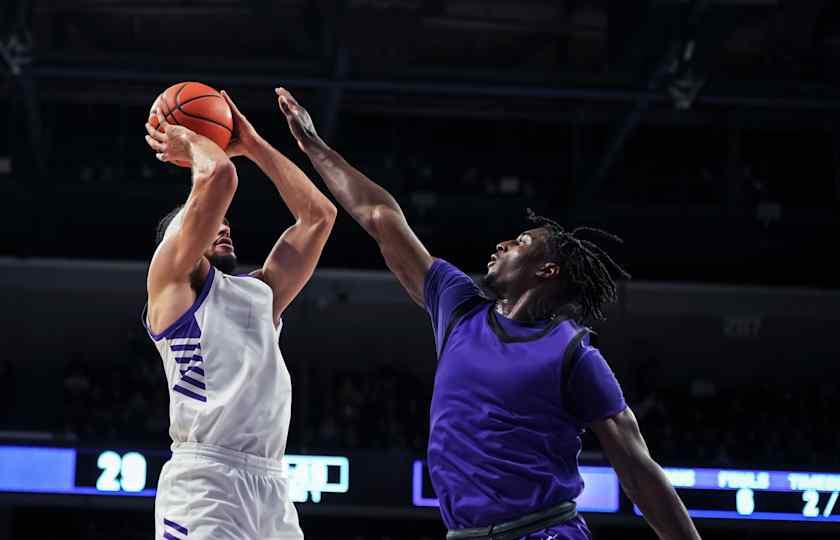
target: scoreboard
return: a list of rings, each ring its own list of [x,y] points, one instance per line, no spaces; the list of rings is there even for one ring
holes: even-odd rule
[[[829,472],[695,468],[666,468],[665,472],[693,518],[700,519],[752,520],[822,523],[840,528],[840,474]],[[153,498],[162,465],[171,457],[170,451],[127,448],[88,448],[0,445],[0,490],[6,502],[21,493],[77,496]],[[294,502],[337,509],[341,507],[419,509],[438,506],[425,463],[408,455],[371,452],[354,452],[344,455],[285,455],[283,468],[289,479],[290,495]],[[642,514],[622,493],[617,475],[612,468],[601,465],[581,465],[581,472],[586,486],[577,501],[580,512],[634,516]]]
[[[0,492],[142,497],[155,497],[156,485],[162,467],[172,455],[168,450],[127,450],[20,446],[0,446]],[[344,456],[310,456],[286,455],[283,464],[283,469],[290,479],[290,495],[293,501],[320,503],[323,493],[346,493],[349,488],[349,459]]]
[[[713,469],[707,468],[687,468],[683,469],[666,469],[666,473],[692,516],[698,518],[744,519],[781,521],[840,522],[840,507],[837,503],[840,490],[840,474],[794,471]],[[637,507],[634,512],[640,515]]]

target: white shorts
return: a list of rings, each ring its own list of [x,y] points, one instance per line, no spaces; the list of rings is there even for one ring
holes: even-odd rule
[[[210,445],[191,443],[178,443],[173,446],[173,458],[164,465],[160,476],[155,503],[155,540],[246,540],[303,539],[295,506],[288,500],[288,481],[282,474],[281,466],[278,461],[233,451]]]

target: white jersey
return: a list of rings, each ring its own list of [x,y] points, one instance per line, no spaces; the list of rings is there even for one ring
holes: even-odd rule
[[[205,444],[280,461],[285,451],[291,413],[291,381],[278,344],[282,323],[276,327],[273,322],[273,294],[271,288],[261,280],[248,276],[228,276],[211,266],[207,278],[193,305],[175,322],[159,334],[151,333],[145,312],[144,323],[163,360],[170,396],[170,434],[174,447],[180,443]]]

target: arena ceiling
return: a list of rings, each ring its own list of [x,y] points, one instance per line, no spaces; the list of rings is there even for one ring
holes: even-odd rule
[[[279,83],[332,96],[335,107],[444,115],[491,115],[502,105],[506,113],[562,122],[586,104],[623,105],[650,97],[654,106],[690,108],[694,106],[813,110],[840,109],[835,67],[840,59],[840,6],[837,2],[789,0],[651,0],[645,1],[491,0],[64,0],[59,2],[13,0],[7,7],[4,41],[7,49],[12,37],[31,45],[29,68],[43,99],[147,102],[148,90],[174,80],[198,79],[245,91]]]
[[[585,220],[613,220],[641,240],[652,230],[674,237],[650,245],[650,252],[639,255],[640,264],[670,263],[675,254],[661,252],[659,246],[685,244],[678,263],[689,269],[742,257],[747,245],[761,265],[792,260],[792,245],[807,259],[836,237],[840,194],[840,155],[837,151],[840,99],[840,3],[819,0],[208,0],[7,0],[0,7],[0,115],[9,110],[8,144],[34,163],[46,178],[59,145],[55,116],[62,114],[88,128],[106,104],[114,122],[132,122],[163,88],[177,81],[197,80],[227,89],[248,112],[275,107],[265,91],[281,83],[307,103],[327,141],[356,119],[442,120],[433,130],[455,119],[476,119],[470,125],[504,129],[536,126],[552,138],[544,147],[563,164],[552,203],[586,209]],[[772,153],[790,154],[789,169],[771,171],[772,204],[734,208],[739,189],[754,180],[739,173],[742,161],[756,164]],[[684,162],[714,179],[691,185],[677,175]],[[671,160],[659,184],[644,176],[652,162]],[[667,191],[692,203],[654,202],[650,194]],[[599,192],[622,206],[609,209],[590,202]],[[732,272],[728,262],[719,264],[721,277]],[[780,222],[782,226],[768,229],[765,221]],[[739,218],[760,229],[749,231]],[[19,133],[27,136],[24,144],[16,143]],[[826,283],[837,273],[825,270]]]

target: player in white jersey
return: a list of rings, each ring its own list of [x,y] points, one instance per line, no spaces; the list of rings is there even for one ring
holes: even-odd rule
[[[170,432],[173,456],[161,471],[155,506],[156,540],[302,539],[295,508],[289,500],[287,481],[281,472],[291,412],[291,382],[278,345],[283,313],[311,276],[335,221],[336,209],[299,168],[261,138],[224,92],[234,115],[234,138],[227,150],[183,127],[170,124],[155,110],[164,134],[147,125],[147,142],[162,162],[186,161],[192,164],[192,188],[186,203],[167,217],[159,229],[159,244],[152,259],[147,280],[148,302],[143,321],[163,360],[170,394]],[[225,214],[237,188],[237,174],[230,157],[244,156],[255,162],[272,181],[297,221],[281,235],[262,267],[248,275],[233,276],[236,258]]]

